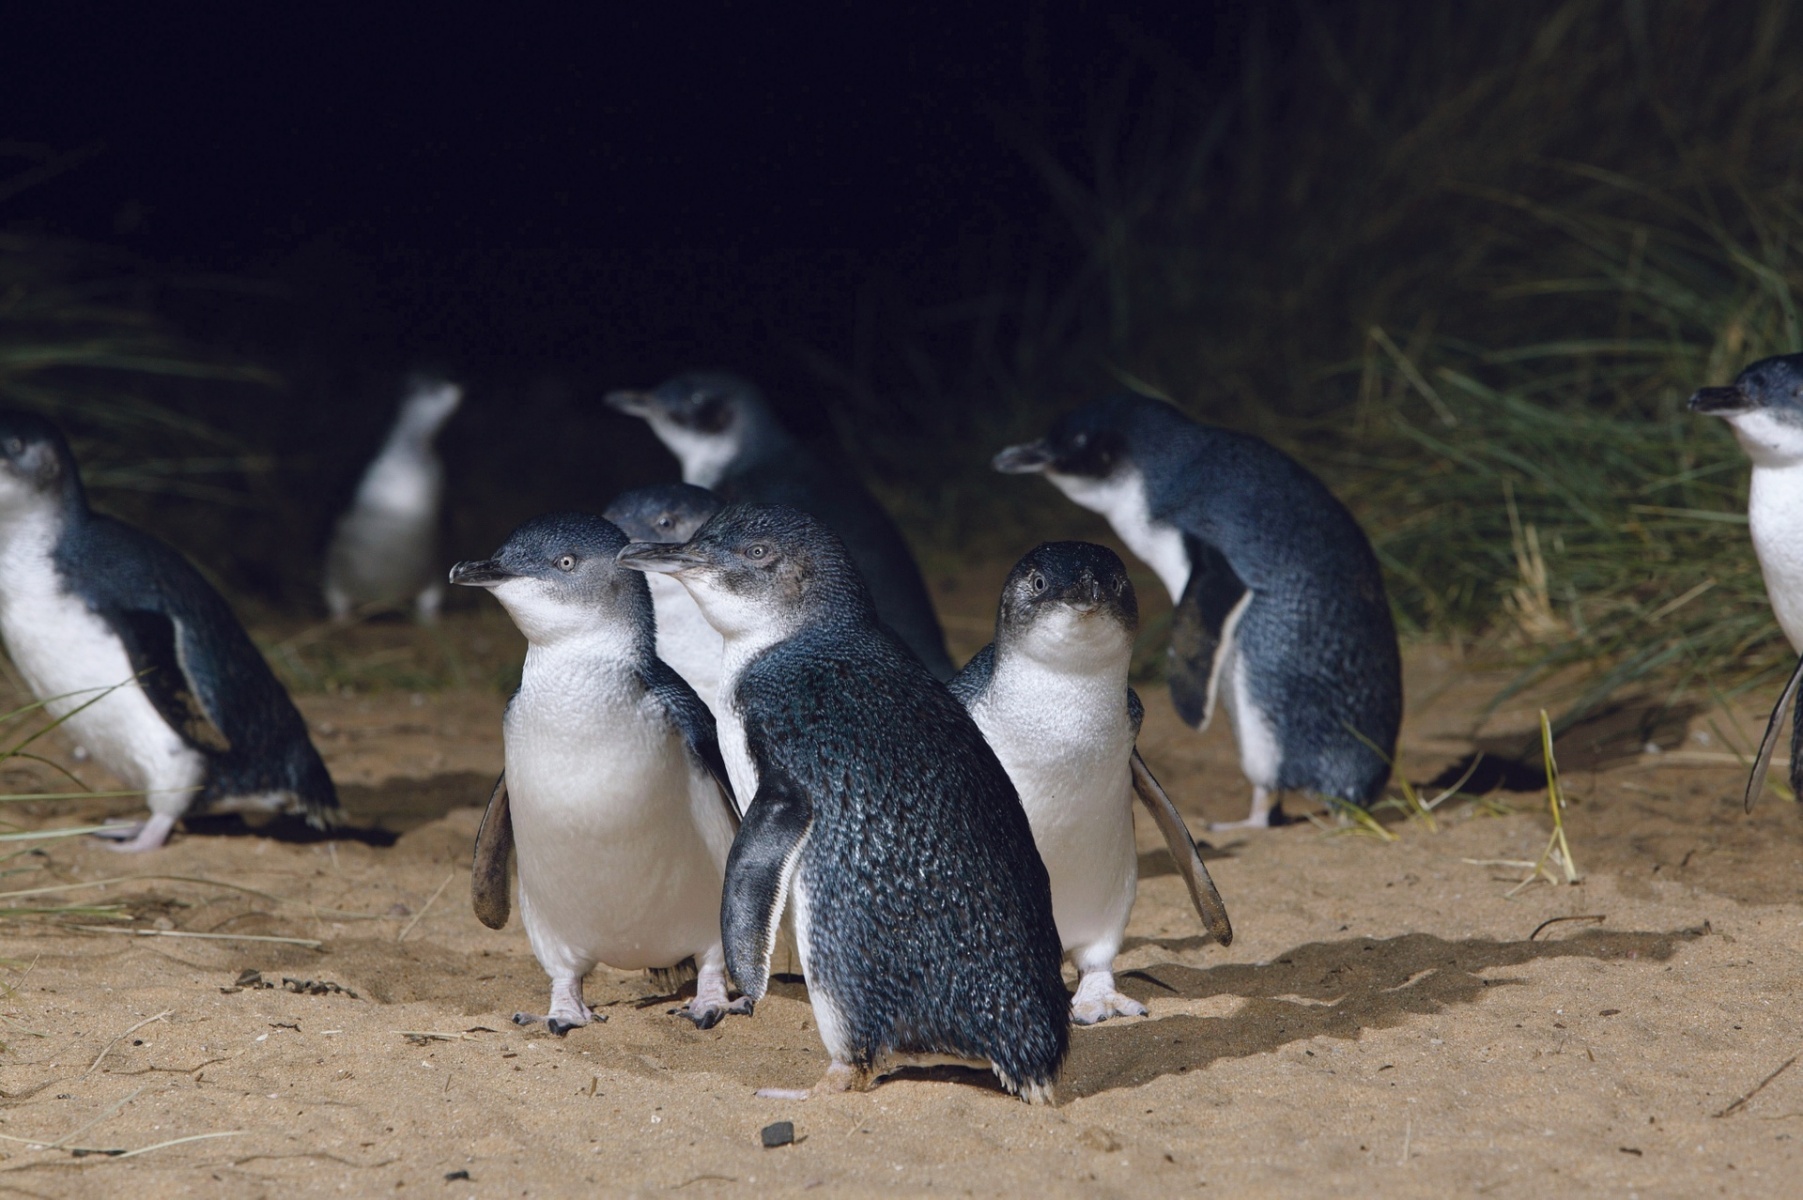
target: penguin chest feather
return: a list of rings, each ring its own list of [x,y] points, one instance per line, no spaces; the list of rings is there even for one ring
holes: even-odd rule
[[[0,635],[21,675],[52,716],[67,717],[65,731],[130,786],[150,790],[153,809],[178,814],[185,810],[205,776],[205,758],[181,739],[156,710],[136,679],[123,643],[106,622],[66,586],[51,556],[52,539],[39,531],[19,531],[0,549]]]
[[[699,608],[683,586],[667,576],[653,574],[647,576],[655,613],[657,655],[688,682],[710,709],[717,709],[723,644],[721,636],[703,617]]]
[[[1749,499],[1750,532],[1772,607],[1780,625],[1795,651],[1803,652],[1803,464],[1761,466],[1756,464],[1751,476]]]
[[[1046,477],[1075,503],[1103,516],[1132,552],[1153,569],[1175,602],[1182,596],[1192,568],[1180,531],[1173,525],[1155,518],[1151,512],[1143,476],[1136,468],[1123,466],[1104,479],[1049,472]]]
[[[1130,910],[1137,879],[1137,856],[1134,844],[1130,760],[1135,740],[1121,671],[1073,676],[1025,655],[1005,655],[971,714],[1016,787],[1051,882],[1055,923],[1066,950],[1119,934]]]
[[[710,776],[690,762],[682,738],[628,670],[599,670],[579,661],[564,661],[535,647],[504,725],[506,773],[519,866],[522,917],[542,962],[584,973],[597,961],[622,969],[667,967],[718,945],[721,879],[733,832]]]

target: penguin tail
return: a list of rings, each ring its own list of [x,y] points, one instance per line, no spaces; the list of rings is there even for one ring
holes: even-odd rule
[[[698,966],[692,955],[669,967],[661,968],[647,968],[647,974],[656,990],[666,995],[672,995],[679,991],[683,985],[698,977]]]

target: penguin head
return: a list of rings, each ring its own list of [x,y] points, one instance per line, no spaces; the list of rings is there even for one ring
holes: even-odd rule
[[[460,406],[463,393],[460,385],[437,376],[417,374],[409,379],[396,427],[423,439],[433,438]]]
[[[1067,541],[1043,543],[1018,561],[1003,588],[997,622],[996,643],[1000,654],[1023,654],[1057,668],[1082,672],[1126,664],[1138,626],[1137,598],[1122,561],[1111,549],[1088,542]]]
[[[870,599],[840,540],[815,518],[786,506],[738,504],[721,508],[686,542],[679,545],[635,542],[620,552],[620,566],[674,576],[690,593],[706,619],[729,640],[744,638],[774,642],[802,627],[842,620],[875,621]]]
[[[615,556],[628,540],[617,527],[600,517],[578,513],[556,513],[532,519],[516,529],[491,559],[458,563],[450,572],[450,583],[487,588],[504,607],[531,644],[542,645],[579,638],[617,637],[627,654],[648,653],[655,632],[650,597],[643,576],[616,566]]]
[[[647,420],[655,434],[682,463],[685,481],[712,487],[746,444],[775,424],[759,388],[742,378],[722,372],[695,372],[678,376],[649,391],[616,391],[608,394],[605,401],[611,408]]]
[[[617,496],[604,512],[604,517],[619,527],[633,542],[680,543],[688,541],[708,518],[722,506],[717,496],[704,488],[681,483],[632,489]]]
[[[85,508],[78,467],[63,435],[50,421],[36,415],[15,410],[0,410],[0,521],[36,512]]]
[[[1762,359],[1743,369],[1733,385],[1701,388],[1690,398],[1689,407],[1694,412],[1721,417],[1727,421],[1745,451],[1758,465],[1783,466],[1803,462],[1803,353]]]
[[[1128,434],[1128,419],[1139,397],[1123,396],[1100,399],[1071,411],[1057,421],[1042,439],[1006,447],[991,460],[994,469],[1005,474],[1043,473],[1057,482],[1062,479],[1084,480],[1094,484],[1104,484],[1133,467]]]

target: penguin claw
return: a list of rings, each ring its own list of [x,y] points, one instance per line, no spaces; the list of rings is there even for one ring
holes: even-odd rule
[[[667,1010],[670,1015],[677,1015],[692,1022],[700,1031],[714,1028],[727,1015],[752,1015],[756,1003],[748,997],[742,996],[737,1000],[724,1005],[713,1005],[697,1009],[693,1004]]]
[[[1113,1017],[1135,1016],[1140,1017],[1148,1016],[1149,1012],[1145,1005],[1119,992],[1113,992],[1096,1000],[1073,1004],[1071,1011],[1071,1023],[1084,1026],[1098,1024]]]
[[[523,1012],[515,1012],[511,1019],[517,1025],[524,1027],[543,1022],[551,1033],[560,1037],[565,1036],[572,1029],[594,1022],[605,1023],[608,1019],[606,1014],[595,1013],[591,1010],[584,1019],[570,1020],[551,1015],[540,1015]]]

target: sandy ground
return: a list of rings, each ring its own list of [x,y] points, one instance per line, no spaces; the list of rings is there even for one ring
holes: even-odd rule
[[[486,931],[467,901],[470,845],[499,756],[500,677],[516,647],[492,614],[458,615],[437,638],[386,625],[342,651],[403,661],[412,648],[492,644],[497,661],[460,686],[300,697],[352,812],[399,833],[328,841],[252,835],[227,823],[144,857],[124,858],[83,839],[0,845],[7,892],[131,876],[122,882],[6,899],[11,906],[120,905],[118,913],[0,916],[0,1195],[302,1195],[819,1194],[1282,1195],[1793,1195],[1803,1160],[1803,1064],[1759,1085],[1803,1050],[1795,1012],[1803,958],[1803,834],[1795,807],[1774,798],[1743,817],[1728,713],[1620,711],[1561,740],[1580,886],[1517,885],[1524,872],[1484,861],[1537,859],[1550,831],[1543,793],[1494,793],[1499,806],[1448,802],[1435,829],[1391,814],[1392,841],[1304,825],[1226,838],[1207,857],[1238,931],[1231,949],[1207,944],[1154,830],[1141,821],[1141,890],[1120,969],[1151,1017],[1076,1030],[1055,1107],[1028,1107],[974,1073],[942,1072],[800,1103],[756,1099],[755,1087],[810,1085],[826,1065],[800,979],[780,980],[754,1016],[697,1032],[640,975],[597,970],[588,993],[608,1019],[559,1039],[509,1024],[512,1011],[543,1005],[546,984],[519,926]],[[1411,651],[1404,771],[1424,781],[1476,747],[1520,746],[1535,722],[1528,700],[1478,720],[1502,676],[1472,669],[1447,649]],[[1225,730],[1194,735],[1150,689],[1143,752],[1193,823],[1243,816],[1248,796]],[[9,807],[1,814],[30,829],[72,824],[134,807],[121,801]],[[966,653],[980,643],[995,579],[947,597],[953,638]],[[49,775],[14,761],[4,792],[49,786]],[[793,1121],[795,1144],[762,1149],[761,1127]],[[315,947],[235,938],[312,938]],[[276,987],[238,986],[247,970]]]

